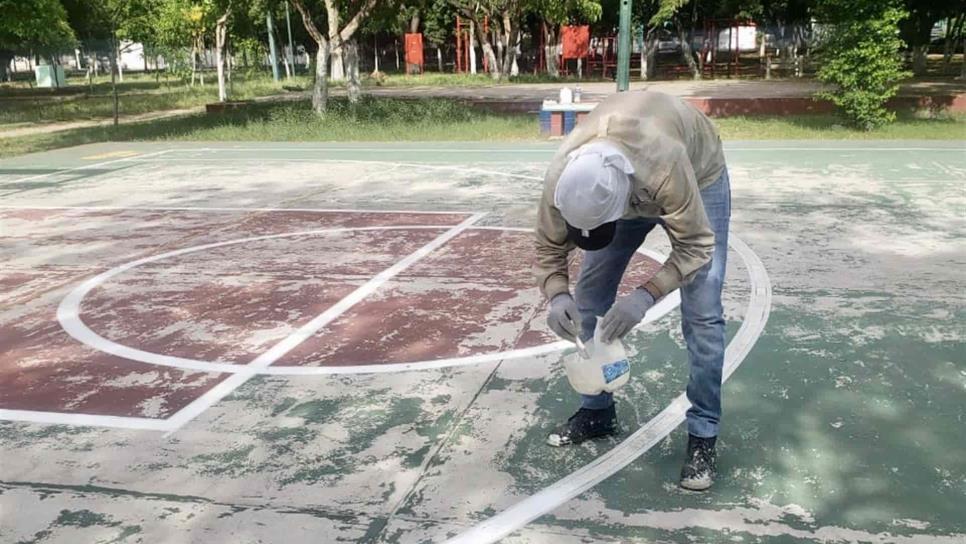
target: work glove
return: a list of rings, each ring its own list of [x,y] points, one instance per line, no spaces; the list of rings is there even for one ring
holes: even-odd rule
[[[639,287],[632,292],[618,299],[603,318],[601,324],[602,342],[609,343],[621,338],[642,321],[646,313],[655,303],[655,299],[646,289]]]
[[[575,302],[572,296],[568,293],[560,293],[552,298],[550,304],[548,320],[549,327],[560,337],[569,341],[574,342],[579,331],[579,313]]]

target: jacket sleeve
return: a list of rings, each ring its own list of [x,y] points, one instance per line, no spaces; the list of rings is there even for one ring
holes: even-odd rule
[[[555,180],[552,172],[556,169],[551,168],[544,185],[544,190],[538,208],[536,232],[536,255],[534,270],[538,287],[547,299],[551,299],[558,294],[569,292],[568,259],[570,253],[576,245],[567,239],[566,224],[559,211],[554,205],[552,188]]]
[[[662,297],[690,281],[700,268],[712,260],[715,238],[706,214],[692,166],[686,156],[679,156],[671,170],[670,175],[653,190],[655,202],[660,208],[666,231],[671,241],[672,249],[670,256],[652,279],[643,286],[656,298]]]

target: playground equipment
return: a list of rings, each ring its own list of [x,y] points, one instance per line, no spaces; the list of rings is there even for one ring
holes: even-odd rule
[[[466,73],[472,70],[475,65],[475,59],[470,56],[475,56],[473,23],[472,21],[464,21],[461,17],[457,16],[455,29],[456,51],[455,73]],[[484,16],[483,25],[483,32],[489,32],[488,18]],[[488,60],[484,54],[483,61],[483,68],[484,72],[488,70]]]

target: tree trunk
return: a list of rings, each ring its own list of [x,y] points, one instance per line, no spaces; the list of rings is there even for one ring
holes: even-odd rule
[[[334,0],[324,0],[327,18],[328,30],[328,41],[330,49],[329,57],[330,67],[330,76],[333,81],[341,81],[345,79],[345,70],[343,57],[344,51],[344,41],[340,35],[341,23],[341,13],[338,6]]]
[[[312,102],[312,109],[318,114],[324,114],[327,108],[328,89],[327,86],[327,65],[329,54],[327,46],[320,44],[316,55],[315,81],[313,85]]]
[[[112,33],[111,45],[112,43],[112,52],[111,56],[112,62],[111,77],[113,101],[113,126],[117,127],[119,123],[119,101],[117,87],[117,79],[116,77],[118,65],[117,61],[118,57],[118,44],[116,34],[116,29]]]
[[[0,81],[9,81],[10,76],[10,72],[9,65],[13,57],[7,53],[0,51]],[[88,68],[89,71],[89,65]]]
[[[283,46],[283,51],[282,60],[286,79],[289,80],[292,78],[292,68],[289,61],[290,57],[286,54],[285,50],[285,46]]]
[[[352,38],[344,44],[347,73],[347,89],[348,99],[351,104],[355,104],[359,102],[361,97],[361,88],[359,74],[359,58],[356,40]]]
[[[205,84],[204,78],[205,58],[205,47],[203,37],[199,36],[198,40],[199,40],[198,52],[199,60],[199,80],[201,85],[204,86]]]
[[[117,80],[124,84],[124,71],[121,67],[121,43],[117,41],[116,36],[114,39],[114,64],[117,68]]]
[[[953,35],[953,28],[954,22],[952,18],[946,18],[946,29],[944,38],[943,57],[943,67],[944,71],[949,67],[952,49],[951,44],[955,38]]]
[[[541,26],[544,40],[543,47],[547,74],[555,78],[560,76],[559,70],[557,52],[557,30],[555,26],[548,25],[546,20],[541,20]]]
[[[491,77],[495,80],[500,80],[500,68],[488,35],[484,30],[481,23],[474,15],[473,17],[469,17],[472,27],[475,27],[476,35],[488,65],[487,67]],[[474,65],[471,59],[471,67]]]
[[[647,57],[647,68],[644,72],[648,80],[657,79],[657,40],[658,42],[657,30],[652,28],[645,41],[647,44],[647,52],[644,57]]]
[[[225,59],[224,50],[227,37],[227,22],[230,12],[226,12],[216,21],[215,30],[216,70],[217,68],[218,92],[219,102],[226,102],[228,99],[228,93],[226,85],[225,72]]]
[[[951,18],[947,19],[947,28],[944,43],[944,55],[943,59],[944,65],[944,71],[948,69],[956,50],[955,44],[958,40],[966,22],[966,13],[962,13],[955,19]]]
[[[514,27],[510,17],[510,12],[506,9],[502,14],[502,34],[503,54],[501,70],[501,76],[506,79],[519,73],[516,59],[517,55],[517,49],[519,42],[519,31]]]
[[[477,61],[475,51],[476,44],[475,33],[475,26],[471,20],[469,27],[469,51],[468,51],[470,70],[470,74],[477,74]]]
[[[417,33],[419,30],[420,21],[420,17],[418,11],[414,13],[414,14],[410,20],[409,25],[409,33]]]
[[[514,77],[519,75],[519,67],[518,63],[519,53],[519,44],[521,40],[521,32],[517,31],[517,36],[516,45],[513,46],[513,53],[511,61],[510,76]]]
[[[912,70],[914,75],[919,76],[924,75],[927,70],[927,56],[929,47],[928,43],[924,44],[915,45],[911,47],[912,63]]]
[[[647,30],[642,28],[641,33],[641,79],[647,80]]]
[[[437,54],[438,69],[441,74],[444,70],[443,58],[441,49],[438,45],[436,48]]]
[[[373,52],[374,68],[373,73],[379,73],[379,60],[378,41],[376,36],[374,34],[373,39]]]
[[[962,39],[964,52],[962,61],[961,66],[961,70],[959,78],[961,80],[966,80],[966,34],[964,34]]]
[[[301,16],[307,32],[316,43],[318,47],[316,54],[315,71],[315,80],[313,85],[312,100],[313,111],[320,115],[326,111],[328,94],[327,81],[328,68],[327,63],[329,57],[328,42],[313,22],[311,14],[307,9],[303,0],[289,0]]]
[[[691,72],[693,80],[701,80],[701,72],[695,60],[688,36],[688,33],[679,19],[675,17],[675,25],[680,43],[682,56]]]
[[[330,41],[331,45],[330,60],[331,64],[330,71],[330,78],[334,81],[341,81],[345,79],[344,50],[344,46],[341,42],[335,43]]]
[[[191,50],[191,74],[190,85],[194,86],[195,79],[197,70],[197,53],[196,48],[197,46],[196,41]]]
[[[233,95],[233,80],[232,76],[234,69],[234,54],[233,45],[229,43],[229,44],[226,48],[226,77],[228,84],[228,93],[229,97]]]

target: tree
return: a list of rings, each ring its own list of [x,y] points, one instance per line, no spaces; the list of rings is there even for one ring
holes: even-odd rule
[[[937,22],[945,18],[957,18],[961,20],[966,8],[966,0],[905,0],[904,5],[909,15],[900,25],[902,39],[909,45],[912,59],[912,70],[915,75],[923,75],[926,71],[926,61],[931,39],[932,30]],[[959,32],[954,28],[953,33]],[[947,34],[951,29],[947,28]]]
[[[347,0],[324,0],[328,29],[328,39],[330,46],[331,76],[333,80],[345,80],[345,44],[353,39],[362,22],[376,5],[378,0],[361,0],[354,2]],[[343,14],[347,11],[351,12],[354,7],[356,13],[343,24]],[[354,54],[353,59],[357,62],[359,56]],[[358,71],[358,64],[350,69]]]
[[[603,9],[599,1],[595,0],[535,0],[530,9],[540,17],[541,31],[543,35],[544,52],[547,73],[554,77],[559,77],[559,67],[557,63],[560,49],[560,36],[559,29],[561,25],[573,23],[594,23],[601,19]]]
[[[155,23],[162,0],[64,0],[71,17],[71,23],[82,35],[99,39],[108,38],[110,46],[114,125],[118,125],[119,103],[116,82],[122,75],[119,60],[123,52],[136,43],[150,45],[154,43],[155,31]],[[127,45],[120,45],[126,41]]]
[[[451,5],[445,0],[432,0],[422,12],[423,33],[428,42],[436,47],[438,68],[441,73],[444,69],[442,54],[442,48],[447,41],[452,38],[456,14]]]
[[[232,4],[231,0],[227,0],[221,8],[221,14],[215,21],[216,68],[217,72],[219,101],[224,102],[228,100],[228,91],[226,87],[225,74],[225,48],[227,40],[227,28],[228,20],[232,10]]]
[[[327,85],[329,49],[329,40],[319,29],[314,20],[311,12],[306,5],[304,0],[291,0],[292,4],[302,17],[305,28],[309,35],[316,43],[317,47],[315,69],[315,77],[312,95],[312,108],[318,114],[323,114],[327,108],[328,90]]]
[[[488,70],[493,79],[498,80],[502,77],[509,77],[516,60],[516,52],[521,36],[519,23],[525,10],[524,0],[449,0],[452,6],[473,25],[475,38],[478,40],[486,61]],[[495,43],[491,38],[495,38]]]
[[[0,45],[0,80],[9,78],[7,67],[12,58],[19,54],[29,54],[45,55],[52,54],[74,45],[76,37],[68,22],[66,10],[59,0],[0,0]]]
[[[822,65],[818,73],[819,79],[834,86],[833,90],[821,93],[821,97],[831,100],[854,126],[868,130],[895,120],[895,113],[887,109],[885,103],[898,91],[898,82],[909,74],[902,71],[902,61],[900,53],[903,43],[899,36],[899,24],[907,15],[896,3],[887,0],[819,0],[818,13],[822,20],[830,23],[820,42],[819,52]]]

